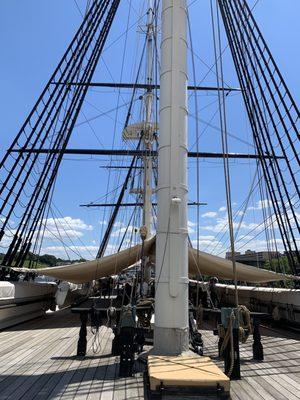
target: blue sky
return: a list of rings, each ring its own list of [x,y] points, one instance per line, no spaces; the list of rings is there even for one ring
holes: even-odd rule
[[[70,41],[82,19],[74,0],[0,0],[0,45],[1,51],[0,78],[1,88],[0,97],[1,110],[0,157],[3,155],[35,101]],[[108,157],[67,157],[62,165],[55,190],[54,201],[57,224],[67,230],[72,241],[67,243],[73,250],[67,250],[71,258],[77,257],[74,251],[90,258],[95,254],[109,214],[96,209],[90,210],[80,208],[79,204],[102,199],[106,192],[120,185],[125,173],[112,171],[108,180],[108,170],[98,167],[116,163]],[[260,0],[255,7],[254,14],[294,97],[299,105],[300,69],[299,46],[300,31],[299,24],[300,2],[296,0]],[[142,43],[144,39],[143,30],[147,2],[140,0],[123,0],[120,7],[105,50],[94,77],[94,81],[134,81],[137,59],[135,55],[140,53]],[[224,181],[221,162],[214,160],[200,160],[200,199],[208,204],[200,209],[200,247],[222,256],[226,250],[227,233],[221,240],[220,231],[226,222]],[[103,148],[122,147],[121,133],[127,108],[123,107],[117,112],[111,112],[104,116],[91,121],[92,129],[86,124],[79,124],[85,120],[81,114],[68,147]],[[196,80],[204,85],[216,85],[215,76],[212,72],[202,79],[208,72],[204,62],[210,66],[214,63],[209,5],[209,0],[197,0],[190,6],[190,15],[197,73]],[[248,146],[230,137],[230,151],[253,152],[251,134],[242,103],[241,95],[237,94],[228,97],[228,131],[250,144]],[[83,108],[84,115],[89,119],[129,101],[131,92],[95,89],[90,91]],[[254,173],[254,163],[246,161],[231,162],[233,208],[238,209],[247,195]],[[263,235],[259,236],[248,243],[252,231],[262,219],[259,197],[254,197],[251,201],[241,227],[240,236],[249,238],[240,241],[239,247],[243,250],[248,247],[261,250],[266,247]],[[201,134],[200,151],[220,151],[220,133],[202,122],[199,126]],[[201,91],[198,97],[200,119],[208,122],[215,113],[217,96]],[[43,252],[68,257],[60,244],[50,233],[45,239]],[[225,81],[232,86],[239,86],[230,57],[228,48],[224,54]],[[124,222],[128,217],[128,211],[122,211],[110,245],[112,251],[124,229]],[[196,200],[195,179],[196,164],[195,160],[189,164],[190,200]],[[189,222],[191,238],[196,244],[196,209],[190,209]],[[190,148],[195,142],[195,119],[191,116],[189,120],[189,138]],[[132,122],[139,121],[140,103],[136,100]],[[126,47],[123,73],[121,73],[123,51],[126,40]],[[86,0],[77,0],[78,7],[83,11]],[[53,218],[48,221],[50,229],[56,230]],[[190,114],[194,113],[193,98],[189,104]],[[219,127],[217,114],[211,123]],[[127,21],[130,28],[126,39],[125,33]],[[118,160],[128,166],[129,160]],[[223,47],[228,43],[223,35]],[[113,196],[109,196],[106,201],[114,201]]]

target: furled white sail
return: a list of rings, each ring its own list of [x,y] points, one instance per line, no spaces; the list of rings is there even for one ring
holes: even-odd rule
[[[63,280],[74,283],[85,283],[103,277],[117,274],[139,261],[141,257],[141,253],[142,245],[137,245],[121,251],[115,254],[110,255],[90,261],[68,265],[34,270],[37,272]],[[150,254],[152,248],[155,244],[155,236],[149,240],[145,240],[144,249],[145,254]]]
[[[197,249],[189,248],[189,271],[190,275],[199,275],[199,273],[208,276],[215,276],[221,279],[228,280],[234,280],[232,261],[228,260],[200,251],[197,256]],[[291,279],[295,279],[300,280],[300,277],[297,277],[278,273],[264,269],[251,266],[236,262],[237,276],[238,281],[241,281],[255,283],[261,283]]]
[[[120,252],[98,259],[81,263],[34,270],[37,272],[63,280],[75,283],[85,283],[103,277],[117,274],[131,266],[140,260],[142,245],[136,245]],[[190,276],[195,276],[200,274],[208,276],[215,276],[221,279],[228,280],[233,280],[232,262],[228,260],[200,251],[197,255],[197,249],[189,248],[189,272]],[[300,280],[300,277],[286,275],[239,263],[236,263],[237,273],[237,280],[254,283],[262,283],[290,279],[295,279]],[[144,242],[144,254],[151,257],[151,259],[155,260],[155,244],[156,236]]]

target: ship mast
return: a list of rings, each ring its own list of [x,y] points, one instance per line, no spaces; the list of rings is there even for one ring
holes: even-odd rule
[[[150,236],[151,230],[152,197],[152,158],[150,154],[152,149],[153,137],[152,109],[153,99],[152,83],[153,77],[153,25],[154,19],[153,0],[148,0],[147,31],[146,60],[146,82],[148,86],[147,90],[144,96],[145,106],[145,122],[143,136],[143,144],[146,154],[143,158],[144,173],[143,198],[143,224],[146,228],[146,238]]]
[[[189,344],[188,327],[188,242],[187,219],[187,195],[188,191],[187,182],[187,41],[186,37],[187,19],[186,0],[163,0],[162,5],[161,69],[160,74],[160,135],[158,155],[158,164],[159,172],[157,193],[158,207],[158,217],[156,247],[156,282],[155,315],[154,350],[155,354],[180,354],[188,349]]]
[[[146,82],[147,88],[144,97],[144,112],[145,110],[144,122],[142,125],[142,140],[144,153],[143,158],[143,210],[142,219],[143,225],[140,232],[143,243],[151,234],[152,199],[152,154],[151,154],[153,142],[154,124],[152,120],[153,90],[153,52],[154,19],[153,0],[148,0],[148,6],[146,32]],[[149,257],[145,257],[142,249],[141,270],[141,279],[140,292],[141,296],[145,296],[144,289],[144,282],[148,284],[151,277],[151,265]]]

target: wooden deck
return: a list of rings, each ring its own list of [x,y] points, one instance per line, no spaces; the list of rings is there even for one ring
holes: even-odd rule
[[[92,347],[93,334],[88,333],[88,355],[83,361],[75,358],[79,326],[79,315],[73,315],[68,309],[52,314],[48,314],[46,318],[32,321],[4,331],[0,332],[0,399],[24,400],[43,399],[68,399],[137,400],[145,398],[142,371],[143,365],[138,362],[138,370],[134,377],[121,379],[117,377],[118,370],[117,357],[110,357],[111,341],[112,335],[109,329],[102,327],[100,331],[101,339],[101,349],[97,354],[93,354]],[[261,363],[252,361],[251,341],[242,346],[242,381],[231,382],[231,389],[232,399],[248,400],[269,399],[286,399],[293,400],[300,399],[300,338],[293,334],[277,330],[263,329],[263,342],[265,350],[265,361]],[[223,368],[223,363],[217,359],[217,338],[208,330],[204,330],[205,354],[213,358],[219,366]]]

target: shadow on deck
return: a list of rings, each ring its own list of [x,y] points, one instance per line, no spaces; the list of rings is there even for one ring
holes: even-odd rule
[[[76,352],[79,327],[80,325],[78,315],[71,314],[70,310],[64,310],[48,315],[44,318],[37,319],[0,332],[0,400],[63,399],[139,400],[145,398],[143,375],[144,364],[136,363],[136,372],[132,378],[118,378],[118,358],[110,355],[112,335],[111,330],[103,327],[99,331],[101,348],[95,355],[92,350],[93,336],[89,329],[88,336],[88,355],[83,359],[75,356]],[[280,330],[276,336],[277,330],[265,328],[262,333],[262,339],[265,351],[265,362],[259,362],[252,360],[252,340],[241,346],[242,380],[231,382],[231,391],[232,399],[243,400],[274,399],[293,400],[300,399],[300,339],[297,335]],[[217,356],[217,338],[213,334],[207,324],[202,331],[205,347],[205,355],[210,356],[223,370],[223,362]]]

